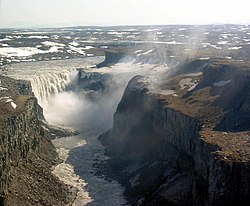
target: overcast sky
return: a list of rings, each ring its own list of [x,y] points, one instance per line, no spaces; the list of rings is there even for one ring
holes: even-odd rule
[[[166,24],[200,24],[223,23],[250,23],[250,14],[249,10],[250,0],[0,0],[0,27],[21,27],[44,26],[65,26],[88,25],[133,25]]]

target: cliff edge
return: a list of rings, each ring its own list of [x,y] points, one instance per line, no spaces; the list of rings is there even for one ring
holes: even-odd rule
[[[111,171],[127,188],[125,192],[132,205],[237,205],[248,205],[250,198],[250,98],[250,68],[243,63],[235,61],[227,61],[220,59],[212,59],[208,60],[194,60],[173,70],[170,74],[161,75],[160,85],[155,86],[150,77],[136,76],[130,81],[118,106],[114,118],[113,128],[99,137],[106,148],[107,154],[111,156],[110,165]]]
[[[72,202],[74,195],[69,193],[69,188],[52,175],[51,171],[53,166],[59,162],[55,149],[51,142],[51,134],[42,122],[44,119],[41,107],[38,105],[37,100],[33,95],[30,83],[25,81],[12,79],[4,76],[0,76],[0,157],[0,205],[66,205]]]

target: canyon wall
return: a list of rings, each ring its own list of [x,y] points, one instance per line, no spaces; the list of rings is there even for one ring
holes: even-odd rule
[[[1,98],[0,103],[0,155],[0,187],[1,205],[57,205],[66,204],[72,201],[67,196],[68,191],[67,187],[51,174],[51,170],[52,166],[59,162],[55,149],[50,140],[52,137],[46,126],[43,122],[44,119],[42,109],[37,102],[37,100],[33,95],[30,83],[1,76],[1,85],[4,89],[0,91]]]
[[[236,133],[230,134],[226,131],[214,131],[213,125],[216,124],[210,120],[216,117],[212,113],[215,109],[212,105],[218,105],[222,100],[218,98],[211,104],[207,102],[205,106],[194,115],[195,108],[190,111],[186,111],[189,106],[187,102],[191,95],[188,90],[183,97],[179,95],[169,97],[165,97],[152,91],[146,77],[136,76],[130,81],[118,106],[114,118],[113,129],[100,136],[101,142],[105,145],[107,153],[114,160],[112,164],[118,166],[115,168],[127,178],[126,184],[127,188],[126,192],[133,205],[246,205],[249,203],[250,191],[250,175],[249,154],[247,160],[243,160],[241,152],[238,153],[239,158],[227,157],[226,152],[230,151],[235,152],[232,148],[222,144],[231,135],[237,136],[238,140],[231,145],[236,145],[245,138],[249,139],[249,133],[244,133],[244,137],[240,138],[241,133]],[[214,83],[226,77],[232,78],[232,82],[241,75],[237,75],[234,79],[232,71],[228,72],[222,71],[217,68],[216,72],[222,72],[224,75],[217,75],[210,69],[211,65],[206,65],[201,69],[204,69],[204,74],[193,95],[197,95],[197,91],[206,91],[209,86],[211,99],[216,88],[212,89]],[[201,117],[202,109],[207,112],[209,118]],[[225,112],[221,111],[218,120],[226,118]],[[218,79],[208,81],[209,77],[213,77]],[[202,103],[209,99],[201,99]],[[201,106],[197,103],[191,106]],[[211,71],[214,75],[208,75]],[[244,87],[238,87],[239,91]],[[246,80],[244,85],[249,84]],[[201,101],[196,98],[196,102]],[[225,98],[222,94],[221,98]],[[226,104],[222,104],[220,108]]]

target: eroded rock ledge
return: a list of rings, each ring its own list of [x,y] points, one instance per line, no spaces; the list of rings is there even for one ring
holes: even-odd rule
[[[52,166],[58,163],[57,154],[54,147],[51,142],[51,134],[42,123],[43,117],[42,108],[37,104],[37,99],[33,96],[30,83],[24,81],[11,79],[11,78],[0,76],[0,157],[0,201],[1,205],[66,205],[72,201],[74,194],[70,194],[69,188],[61,183],[58,179],[51,174]]]
[[[125,193],[133,205],[246,205],[250,202],[250,126],[249,105],[250,70],[248,66],[237,62],[214,59],[197,63],[192,62],[179,68],[175,75],[169,76],[162,80],[161,91],[155,91],[150,83],[150,78],[137,76],[130,81],[114,116],[113,128],[99,138],[106,147],[107,154],[111,156],[111,167],[114,174],[127,188]],[[197,65],[196,69],[190,65]]]

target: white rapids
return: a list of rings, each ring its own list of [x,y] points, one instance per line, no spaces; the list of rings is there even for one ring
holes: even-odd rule
[[[104,131],[97,130],[97,128],[91,129],[92,128],[83,129],[81,128],[79,135],[66,137],[53,140],[59,156],[63,161],[62,163],[54,167],[53,174],[66,184],[78,191],[73,206],[82,206],[86,205],[95,206],[109,206],[128,205],[123,195],[124,189],[118,182],[107,180],[103,177],[97,176],[94,173],[94,169],[93,164],[108,159],[104,154],[104,147],[99,143],[98,136]],[[94,65],[104,59],[89,58],[85,62],[82,60],[65,60],[42,62],[35,62],[14,64],[7,67],[7,72],[4,74],[16,79],[22,79],[31,81],[33,91],[39,102],[44,108],[48,108],[51,106],[49,100],[50,98],[55,96],[64,90],[65,86],[69,83],[72,77],[72,70],[74,73],[74,68],[84,68],[91,65]],[[61,111],[63,114],[65,111]]]
[[[14,64],[8,67],[4,70],[5,74],[13,78],[28,80],[31,82],[34,94],[38,99],[39,104],[43,107],[45,117],[50,123],[67,126],[80,131],[80,135],[61,138],[53,140],[59,156],[64,161],[53,169],[53,174],[66,184],[78,191],[77,196],[73,204],[75,206],[82,206],[86,205],[97,206],[110,206],[129,205],[123,195],[124,189],[119,183],[113,180],[107,179],[103,176],[95,176],[95,169],[93,165],[109,158],[104,155],[104,149],[97,137],[112,126],[112,117],[128,82],[134,76],[140,74],[146,74],[150,72],[152,81],[156,80],[153,74],[160,74],[169,68],[163,65],[152,65],[146,64],[142,65],[134,62],[119,63],[114,66],[116,68],[103,68],[99,69],[91,67],[104,59],[95,57],[83,59],[50,61],[46,62],[35,62]],[[101,98],[96,102],[92,102],[85,98],[83,93],[80,95],[71,91],[64,91],[67,84],[78,74],[76,68],[85,68],[86,71],[93,72],[97,72],[101,74],[110,74],[112,78],[109,83],[109,92],[102,94]]]

